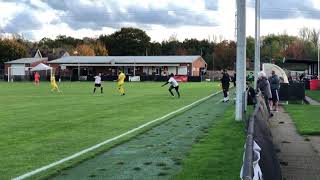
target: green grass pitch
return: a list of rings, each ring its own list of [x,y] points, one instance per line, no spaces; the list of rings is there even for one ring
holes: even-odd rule
[[[59,85],[64,95],[51,92],[49,83],[41,83],[39,87],[34,86],[31,82],[13,83],[0,82],[0,101],[1,105],[0,118],[0,179],[8,179],[22,174],[61,159],[79,151],[125,132],[180,108],[221,89],[217,84],[209,83],[180,83],[181,98],[173,98],[169,95],[168,86],[160,88],[162,83],[147,82],[145,83],[126,83],[126,96],[120,96],[116,87],[116,82],[104,83],[104,94],[100,94],[100,89],[97,89],[96,94],[92,94],[93,88],[93,83],[83,82],[64,82]]]

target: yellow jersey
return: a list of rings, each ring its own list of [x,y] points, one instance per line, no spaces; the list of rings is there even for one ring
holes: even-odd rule
[[[55,84],[56,82],[55,81],[55,77],[53,76],[51,76],[50,81],[51,79],[51,84]]]
[[[51,85],[52,87],[57,86],[56,81],[54,76],[51,76],[50,81],[51,79]]]
[[[124,81],[126,77],[124,73],[120,73],[118,77],[118,83],[119,85],[124,84]]]

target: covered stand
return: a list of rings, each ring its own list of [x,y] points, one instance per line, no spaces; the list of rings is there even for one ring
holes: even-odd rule
[[[39,64],[30,70],[33,72],[36,71],[46,71],[46,75],[47,73],[47,71],[50,70],[50,74],[52,77],[53,74],[52,69],[53,68],[42,63]]]

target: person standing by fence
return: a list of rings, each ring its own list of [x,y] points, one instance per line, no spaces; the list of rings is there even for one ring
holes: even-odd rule
[[[257,89],[261,91],[261,92],[264,97],[266,106],[267,106],[268,111],[271,117],[272,116],[274,115],[272,114],[270,109],[269,100],[272,100],[272,95],[271,93],[270,84],[266,76],[266,73],[262,71],[258,73],[258,76]]]
[[[272,75],[269,77],[269,81],[271,90],[272,97],[272,101],[270,101],[271,110],[272,108],[273,110],[273,111],[277,112],[278,110],[279,92],[278,94],[280,87],[280,81],[279,77],[275,74],[275,71],[272,71]]]

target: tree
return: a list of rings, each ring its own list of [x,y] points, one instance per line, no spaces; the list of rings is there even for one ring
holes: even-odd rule
[[[254,61],[255,49],[255,40],[254,38],[250,36],[250,37],[247,38],[247,47],[246,51],[247,57],[250,61]]]
[[[319,42],[320,30],[312,29],[310,32],[310,41],[316,46],[317,46]]]
[[[162,55],[162,47],[160,43],[156,42],[152,42],[151,44],[150,42],[150,48],[148,50],[148,55],[157,56]]]
[[[15,39],[0,39],[0,64],[2,64],[7,61],[13,60],[25,57],[27,57],[27,48],[22,44]]]
[[[215,69],[232,69],[234,68],[234,64],[236,60],[236,44],[234,41],[230,41],[224,40],[216,45],[214,54],[215,56]]]
[[[304,27],[300,29],[299,32],[299,37],[304,41],[306,41],[310,39],[310,32],[308,28],[306,27]]]
[[[176,55],[177,49],[177,48],[182,47],[182,45],[179,41],[175,40],[173,41],[163,41],[162,44],[162,55]]]
[[[73,53],[74,55],[85,56],[95,56],[95,52],[91,46],[90,45],[82,44],[83,45],[78,45]]]
[[[104,45],[100,42],[99,41],[97,42],[92,44],[91,47],[93,48],[95,55],[100,56],[106,56],[108,55],[108,51],[105,46],[106,45]]]
[[[292,44],[288,46],[288,47],[284,53],[285,57],[288,58],[298,59],[302,59],[304,58],[303,45],[302,41],[297,41]]]
[[[100,36],[99,40],[105,44],[107,49],[109,50],[109,55],[123,56],[132,55],[130,56],[139,55],[145,55],[146,49],[150,47],[150,40],[151,38],[147,35],[145,31],[135,28],[121,28],[121,30],[117,31],[112,34],[108,36]]]
[[[317,30],[313,28],[314,29],[310,29],[306,27],[305,27],[301,29],[300,28],[299,35],[300,39],[304,42],[310,42],[314,44],[316,46],[318,45],[320,33],[320,30]]]
[[[61,47],[66,45],[69,46],[76,47],[78,45],[83,43],[83,40],[78,39],[68,36],[68,37],[64,35],[58,35],[55,40],[54,45],[54,47]]]
[[[290,36],[289,36],[285,34],[281,35],[276,35],[273,34],[263,37],[263,43],[261,49],[261,61],[264,62],[269,62],[273,59],[277,61],[282,61],[283,57],[284,57],[284,53],[289,46],[291,44],[298,39],[296,38],[298,37]]]
[[[174,54],[179,55],[187,55],[187,50],[183,47],[179,47],[176,49],[176,53]]]
[[[300,40],[296,40],[294,43],[290,44],[284,53],[283,53],[285,57],[289,58],[298,59],[317,59],[317,49],[315,45],[311,42],[306,41],[305,43],[301,38]]]

